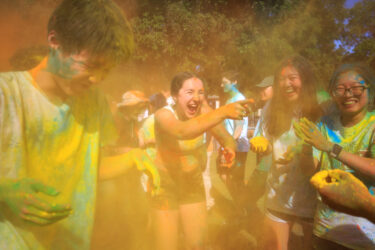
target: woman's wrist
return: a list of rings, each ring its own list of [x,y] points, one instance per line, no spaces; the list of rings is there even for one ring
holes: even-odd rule
[[[335,144],[327,140],[326,143],[325,143],[323,148],[322,151],[329,153],[332,151],[334,145]]]

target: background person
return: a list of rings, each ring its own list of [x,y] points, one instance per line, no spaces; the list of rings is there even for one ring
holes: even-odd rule
[[[130,163],[132,159],[128,159],[129,164],[118,166],[118,164],[102,163],[100,173],[100,180],[98,184],[98,191],[96,211],[92,248],[97,249],[109,248],[112,249],[148,249],[150,240],[144,240],[151,237],[150,232],[150,228],[146,227],[150,224],[148,198],[141,184],[141,172]],[[136,90],[131,90],[124,93],[121,100],[117,105],[116,119],[117,121],[117,130],[119,135],[116,145],[105,148],[109,153],[115,155],[134,152],[136,150],[140,150],[138,135],[138,129],[140,125],[139,118],[147,108],[149,101],[145,96],[143,92]]]
[[[271,168],[272,162],[272,154],[265,155],[260,153],[256,154],[256,167],[251,174],[250,178],[245,182],[247,187],[246,187],[248,199],[246,206],[249,216],[249,224],[253,225],[255,224],[259,226],[255,227],[249,227],[250,232],[255,235],[258,240],[262,238],[261,237],[263,232],[262,227],[264,220],[264,195],[266,191],[266,181],[269,169]],[[269,76],[265,78],[256,86],[259,92],[258,97],[258,102],[256,102],[255,107],[260,115],[260,118],[257,122],[254,133],[253,138],[261,135],[260,123],[263,123],[261,119],[262,117],[263,109],[267,102],[272,98],[274,77],[273,76]]]
[[[249,142],[247,137],[248,123],[248,117],[246,116],[241,120],[224,119],[224,125],[229,134],[231,134],[236,142],[236,153],[235,164],[233,168],[228,171],[228,175],[225,177],[230,191],[236,203],[243,209],[245,201],[246,196],[244,194],[244,178],[247,155],[249,148]],[[225,104],[228,104],[247,99],[238,89],[237,84],[238,73],[233,71],[227,71],[222,74],[222,81],[221,86],[228,99],[226,100]]]

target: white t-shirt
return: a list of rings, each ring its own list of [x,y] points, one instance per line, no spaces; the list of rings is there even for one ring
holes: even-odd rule
[[[265,129],[265,119],[262,116],[259,128],[259,133],[269,140],[273,148],[273,156],[272,165],[269,171],[266,186],[267,184],[266,199],[266,208],[279,212],[301,217],[309,218],[313,218],[316,206],[316,192],[309,181],[312,175],[307,175],[302,171],[301,166],[314,168],[311,155],[311,161],[306,162],[301,159],[299,154],[295,155],[291,162],[285,165],[274,163],[279,159],[283,157],[289,147],[302,147],[301,140],[295,135],[292,123],[290,129],[282,134],[279,138],[273,138],[266,133]],[[269,106],[267,105],[261,115],[265,115]],[[311,164],[311,166],[307,166],[306,164]]]

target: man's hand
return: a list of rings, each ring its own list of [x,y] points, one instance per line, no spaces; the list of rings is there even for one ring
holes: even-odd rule
[[[370,195],[368,190],[366,186],[359,180],[351,174],[347,172],[337,169],[333,170],[328,170],[321,171],[317,173],[312,177],[310,181],[320,194],[324,203],[325,203],[334,209],[338,211],[354,215],[361,216],[363,212],[365,206],[365,202],[369,199]]]
[[[56,204],[48,202],[38,197],[38,192],[52,197],[56,196],[60,193],[52,187],[44,185],[40,182],[33,179],[26,178],[15,180],[5,179],[1,180],[0,189],[0,201],[3,201],[10,209],[10,210],[23,219],[34,224],[41,225],[49,225],[65,218],[71,213],[72,209],[70,205],[66,204]]]
[[[293,125],[295,133],[298,137],[307,143],[315,147],[315,148],[324,152],[328,152],[332,149],[333,145],[333,143],[326,139],[323,135],[319,130],[317,126],[306,118],[301,118],[299,122],[294,122]]]
[[[254,152],[255,153],[263,153],[267,152],[267,151],[269,147],[269,142],[265,137],[261,136],[256,136],[250,140],[250,150]]]
[[[133,159],[136,165],[137,169],[141,170],[142,171],[146,171],[146,174],[151,175],[153,187],[152,185],[151,195],[157,195],[160,191],[160,175],[157,169],[157,168],[152,160],[147,154],[144,150],[139,149],[135,149],[132,153],[133,155]]]

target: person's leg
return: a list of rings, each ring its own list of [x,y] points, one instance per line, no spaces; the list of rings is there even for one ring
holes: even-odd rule
[[[312,245],[313,227],[313,221],[311,221],[301,220],[300,223],[302,227],[303,231],[303,245],[304,249],[309,250],[309,249],[313,249]]]
[[[290,230],[291,226],[289,222],[272,214],[267,211],[265,218],[264,227],[264,232],[262,245],[264,245],[262,249],[277,250],[288,250],[288,245]]]
[[[188,249],[204,249],[206,239],[207,229],[207,219],[206,206],[205,202],[196,203],[180,205],[180,213],[182,225],[185,235],[185,241]]]
[[[176,191],[178,190],[177,186],[173,178],[171,177],[169,172],[160,170],[159,172],[161,181],[161,185],[160,190],[158,194],[152,197],[152,205],[153,209],[152,214],[152,219],[153,231],[155,246],[154,248],[158,250],[178,250],[179,217],[179,213],[178,206],[177,195]]]
[[[229,170],[229,175],[227,180],[227,184],[229,191],[230,191],[235,203],[238,208],[238,211],[241,215],[244,211],[243,210],[246,202],[245,202],[248,196],[245,191],[244,176],[246,159],[247,157],[247,152],[236,152],[236,157],[235,161],[236,161],[235,165],[230,169]]]
[[[207,202],[206,200],[207,211],[208,210],[213,207],[213,206],[215,202],[213,196],[211,195],[212,183],[211,167],[212,157],[213,152],[211,151],[207,151],[207,162],[205,171],[203,173],[203,179],[205,190],[206,198]]]
[[[178,210],[153,210],[153,226],[155,245],[155,249],[160,250],[176,250],[178,245]]]

